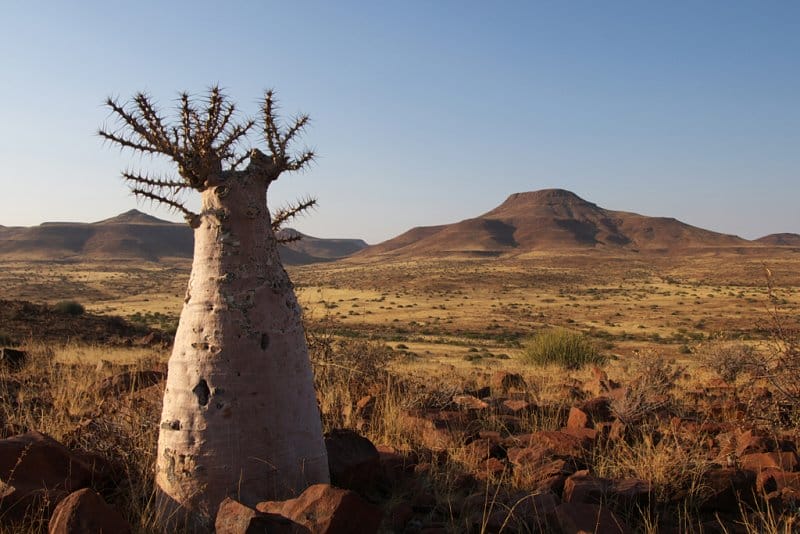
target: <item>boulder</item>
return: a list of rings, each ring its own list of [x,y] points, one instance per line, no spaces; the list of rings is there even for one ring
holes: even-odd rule
[[[107,504],[100,495],[91,489],[85,488],[70,494],[57,505],[49,522],[49,534],[128,534],[132,531],[130,525],[118,511]]]
[[[86,459],[70,451],[60,443],[48,436],[39,432],[33,431],[23,434],[0,440],[0,480],[2,484],[0,504],[0,517],[9,520],[21,519],[30,511],[41,505],[54,505],[70,493],[89,486],[93,479],[93,467]]]
[[[742,468],[751,471],[758,472],[767,469],[779,469],[785,471],[795,471],[798,467],[798,458],[796,453],[792,451],[782,451],[780,452],[754,453],[742,455],[740,459]]]
[[[568,419],[566,425],[566,429],[589,429],[594,428],[594,424],[590,415],[584,411],[575,407],[570,408]]]
[[[325,434],[324,440],[327,452],[332,485],[360,492],[364,492],[374,485],[380,471],[380,455],[375,446],[366,438],[351,430],[343,429],[335,429]]]
[[[261,512],[280,515],[308,529],[309,534],[349,534],[357,532],[363,534],[372,534],[377,532],[382,516],[381,510],[351,491],[334,487],[327,484],[317,484],[309,487],[297,498],[284,501],[268,501],[257,504],[256,509]]]
[[[562,498],[564,502],[575,503],[582,503],[601,504],[610,484],[608,480],[601,478],[597,478],[591,475],[588,470],[582,470],[576,472],[567,478],[564,485]]]
[[[215,519],[215,534],[259,534],[263,533],[278,534],[309,534],[309,529],[280,515],[260,512],[230,498],[226,498],[220,505]]]
[[[756,478],[753,472],[734,468],[715,468],[704,473],[700,485],[704,489],[705,495],[700,509],[723,513],[737,513],[740,509],[740,501],[749,499],[753,494]]]

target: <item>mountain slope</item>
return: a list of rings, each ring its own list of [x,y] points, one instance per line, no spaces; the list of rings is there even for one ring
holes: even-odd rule
[[[755,240],[756,242],[767,245],[780,246],[800,247],[800,234],[792,233],[777,233],[761,237]]]
[[[415,228],[397,237],[364,250],[358,256],[366,257],[375,255],[414,256],[461,254],[474,255],[492,255],[521,254],[541,250],[607,248],[630,250],[668,250],[682,248],[743,246],[751,243],[736,236],[722,234],[694,227],[671,218],[649,217],[638,214],[604,209],[568,191],[560,189],[548,189],[539,191],[512,194],[499,206],[480,216],[447,225]]]
[[[135,210],[131,210],[115,217],[93,223],[48,222],[34,227],[0,227],[0,260],[59,260],[70,259],[93,260],[120,259],[155,261],[167,258],[191,258],[193,253],[193,233],[186,224],[165,221]],[[309,237],[307,243],[303,240],[278,247],[285,264],[307,264],[344,257],[366,246],[362,240],[336,239],[332,240]]]

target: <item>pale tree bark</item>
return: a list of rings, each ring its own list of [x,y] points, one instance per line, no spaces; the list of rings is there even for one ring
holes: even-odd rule
[[[316,203],[309,198],[276,212],[272,220],[266,202],[267,189],[282,173],[303,170],[315,157],[310,149],[293,155],[289,146],[308,124],[309,117],[301,114],[285,127],[277,121],[273,91],[265,92],[260,120],[237,118],[235,106],[215,85],[200,99],[183,92],[179,97],[177,120],[167,122],[145,93],[137,93],[127,105],[110,98],[106,102],[119,127],[99,129],[98,134],[108,142],[142,155],[167,157],[176,164],[179,178],[129,171],[122,173],[136,197],[158,202],[184,214],[195,233],[195,250],[191,275],[170,361],[160,427],[156,470],[157,510],[167,530],[181,523],[197,530],[210,530],[219,503],[229,495],[251,506],[260,501],[293,497],[312,484],[328,482],[329,472],[300,311],[291,283],[278,257],[275,229]],[[269,153],[239,150],[257,125]],[[189,188],[201,193],[202,211],[194,214],[184,203],[180,194]]]
[[[191,275],[169,365],[158,446],[157,481],[165,511],[187,510],[195,519],[205,516],[212,520],[218,504],[228,495],[252,507],[258,502],[293,497],[309,485],[329,480],[328,467],[301,314],[291,283],[280,261],[266,203],[266,189],[272,177],[263,168],[264,157],[258,153],[244,171],[226,171],[202,192],[202,210],[195,231],[195,248]]]

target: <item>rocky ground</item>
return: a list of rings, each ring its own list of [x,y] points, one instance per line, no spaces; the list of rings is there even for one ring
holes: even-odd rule
[[[702,386],[684,369],[656,358],[622,376],[600,368],[577,374],[549,369],[540,375],[499,370],[464,380],[454,375],[445,382],[422,383],[375,367],[368,378],[317,377],[333,484],[312,486],[294,500],[261,503],[252,509],[229,498],[216,514],[216,532],[410,533],[645,532],[793,532],[798,528],[800,492],[796,409],[769,387],[704,379]],[[155,443],[165,372],[162,364],[88,366],[55,362],[46,347],[31,345],[22,360],[3,360],[0,378],[0,532],[159,532],[152,498]],[[385,348],[366,344],[355,347],[364,360],[385,354]],[[325,358],[347,358],[353,346],[333,344]]]

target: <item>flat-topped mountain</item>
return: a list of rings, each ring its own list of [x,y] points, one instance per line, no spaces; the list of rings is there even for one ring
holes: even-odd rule
[[[446,225],[414,228],[392,239],[365,249],[358,256],[388,255],[406,257],[450,254],[489,255],[521,254],[538,251],[574,249],[617,249],[635,251],[659,251],[696,248],[750,246],[754,243],[738,237],[705,230],[681,222],[673,218],[651,217],[628,212],[607,210],[581,198],[572,192],[560,189],[547,189],[538,191],[511,194],[502,204],[481,216]]]
[[[154,261],[169,258],[191,258],[193,253],[193,235],[189,225],[162,220],[134,209],[114,217],[93,223],[49,222],[33,227],[0,227],[0,259],[11,260],[59,260],[72,259],[89,260],[120,259]],[[279,251],[285,264],[305,264],[342,258],[367,246],[359,239],[327,239],[304,236],[302,240],[279,246]],[[283,232],[298,233],[290,228]]]

